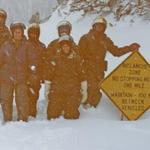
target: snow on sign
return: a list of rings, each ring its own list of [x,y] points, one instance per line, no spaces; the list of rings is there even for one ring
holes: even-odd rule
[[[144,58],[137,50],[136,52],[134,52],[124,61],[109,75],[105,78],[101,84],[101,88],[115,105],[119,108],[122,113],[126,116],[128,120],[137,120],[144,112],[150,108],[150,68],[149,64]]]

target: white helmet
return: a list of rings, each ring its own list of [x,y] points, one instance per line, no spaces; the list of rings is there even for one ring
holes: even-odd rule
[[[72,30],[72,26],[70,22],[66,20],[63,20],[59,22],[57,26],[57,29],[62,26],[67,26],[71,29],[69,30]]]
[[[40,28],[39,24],[37,23],[33,23],[29,25],[28,29],[33,28]]]
[[[35,33],[37,38],[39,38],[40,34],[40,28],[39,24],[35,23],[31,23],[33,24],[30,24],[27,31],[29,39],[30,37],[31,39],[31,33]]]
[[[105,25],[106,26],[107,26],[107,22],[105,18],[101,16],[99,16],[95,18],[92,24],[92,26],[98,23],[101,23]]]
[[[17,27],[22,28],[22,30],[26,29],[26,27],[23,23],[16,21],[12,23],[11,22],[10,29],[13,30],[15,28],[19,28]]]
[[[0,15],[5,16],[3,17],[7,18],[7,14],[5,10],[1,9],[0,10]]]
[[[28,30],[28,34],[33,31],[39,32],[37,33],[40,34],[40,28],[39,24],[35,23],[33,23],[29,25]]]
[[[62,41],[66,41],[70,42],[71,40],[70,36],[66,34],[63,34],[59,39],[59,43],[64,42]]]

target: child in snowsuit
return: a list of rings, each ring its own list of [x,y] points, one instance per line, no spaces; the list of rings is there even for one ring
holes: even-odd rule
[[[82,66],[82,63],[79,57],[74,52],[72,44],[70,37],[71,36],[65,35],[59,38],[59,45],[60,51],[54,59],[49,62],[49,68],[47,71],[46,79],[51,81],[51,89],[49,95],[49,100],[47,112],[47,117],[48,119],[52,119],[57,118],[63,114],[65,119],[78,119],[80,114],[79,110],[78,110],[80,105],[81,99],[81,94],[80,92],[81,82],[85,80],[84,73]]]

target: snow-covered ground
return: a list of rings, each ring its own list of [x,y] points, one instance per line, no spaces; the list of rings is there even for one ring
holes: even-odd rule
[[[0,111],[0,150],[68,150],[142,150],[140,149],[149,150],[150,148],[150,111],[147,111],[139,120],[135,121],[120,121],[120,113],[117,109],[104,94],[100,104],[96,109],[92,108],[88,110],[83,109],[82,107],[80,108],[81,116],[79,120],[71,121],[73,120],[65,120],[61,118],[51,121],[46,121],[46,111],[47,103],[44,99],[43,89],[42,88],[40,99],[38,103],[38,117],[35,119],[30,118],[29,123],[19,122],[13,122],[5,124],[2,124],[2,114]],[[108,25],[107,33],[118,46],[122,46],[127,45],[133,42],[137,42],[141,44],[141,48],[140,51],[145,58],[150,61],[149,45],[150,25],[149,23],[144,23],[140,20],[137,19],[137,23],[131,24],[129,22],[129,18],[116,24],[114,23],[112,17],[107,18],[108,22],[114,24],[113,28]],[[56,26],[58,22],[64,18],[70,20],[73,25],[73,29],[72,34],[76,42],[78,42],[80,37],[84,34],[90,29],[92,20],[96,15],[90,15],[82,18],[79,12],[71,15],[67,17],[63,16],[60,17],[56,11],[50,20],[46,23],[41,25],[42,31],[41,40],[47,44],[52,40],[57,37],[57,33]],[[107,74],[109,73],[126,58],[129,54],[119,58],[116,58],[109,54],[108,53],[107,58],[109,65]],[[15,117],[16,119],[16,113],[14,113]]]

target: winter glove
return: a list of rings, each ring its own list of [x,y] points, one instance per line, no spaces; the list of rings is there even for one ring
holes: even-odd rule
[[[131,51],[133,51],[138,50],[141,46],[137,43],[133,43],[129,46]]]

